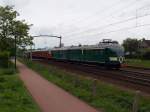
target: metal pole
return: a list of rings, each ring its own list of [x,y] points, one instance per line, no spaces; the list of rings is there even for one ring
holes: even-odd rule
[[[46,36],[51,37],[55,37],[60,39],[59,46],[60,48],[62,45],[61,40],[62,42],[62,37],[61,36],[49,35],[38,35],[36,36],[31,36],[33,37],[37,37]]]
[[[32,44],[30,47],[30,58],[32,62]]]
[[[17,52],[16,48],[17,50],[16,43],[16,34],[15,36],[15,70],[17,68],[16,65],[16,50]]]
[[[62,37],[60,35],[59,39],[60,37],[60,49],[61,47],[61,41]]]

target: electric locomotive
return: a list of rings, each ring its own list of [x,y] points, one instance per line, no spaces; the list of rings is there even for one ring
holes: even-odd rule
[[[109,68],[120,68],[122,63],[124,62],[124,48],[120,45],[119,45],[117,41],[113,41],[109,39],[104,39],[103,41],[96,45],[92,45],[74,46],[69,47],[55,48],[51,49],[51,52],[50,50],[53,59],[67,61],[79,62],[82,63],[95,64]]]

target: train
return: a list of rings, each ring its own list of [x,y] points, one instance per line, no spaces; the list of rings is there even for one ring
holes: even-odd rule
[[[67,47],[55,48],[45,51],[41,51],[43,52],[47,52],[49,55],[49,57],[48,57],[45,55],[44,54],[42,58],[41,55],[39,58],[48,59],[52,59],[62,61],[72,62],[83,63],[90,64],[94,64],[108,68],[117,68],[117,69],[121,67],[121,66],[124,62],[124,49],[117,41],[113,41],[108,39],[104,39],[103,41],[96,45],[87,45],[71,46]],[[35,56],[37,59],[39,55],[33,55],[33,59]],[[39,54],[42,54],[40,50]],[[31,53],[34,54],[36,53]]]

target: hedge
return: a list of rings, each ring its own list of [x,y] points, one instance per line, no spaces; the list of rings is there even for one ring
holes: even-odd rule
[[[150,49],[148,49],[143,53],[142,58],[144,59],[148,59],[149,61],[150,57]]]
[[[9,65],[9,57],[10,53],[6,51],[2,52],[0,52],[0,67],[2,67],[7,68]]]

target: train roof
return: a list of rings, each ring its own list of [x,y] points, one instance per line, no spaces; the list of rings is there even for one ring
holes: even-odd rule
[[[70,46],[66,47],[56,48],[51,49],[51,51],[62,50],[70,50],[83,49],[99,49],[112,48],[120,48],[121,46],[119,44],[115,43],[100,43],[96,45],[90,45],[76,46]]]
[[[57,50],[70,50],[83,49],[104,49],[102,48],[97,47],[85,46],[72,46],[68,47],[64,47],[58,48],[53,48],[52,51]]]

